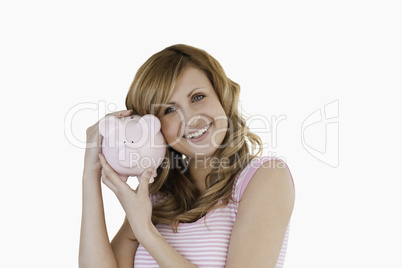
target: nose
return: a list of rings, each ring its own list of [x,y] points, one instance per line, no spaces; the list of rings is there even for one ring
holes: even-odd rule
[[[184,130],[191,128],[194,128],[200,125],[204,124],[208,122],[207,118],[200,113],[202,112],[189,106],[186,106],[179,110],[182,112],[181,119],[181,125],[184,126]]]
[[[186,125],[187,128],[195,128],[200,125],[204,124],[208,122],[206,117],[201,115],[191,117],[187,122]]]

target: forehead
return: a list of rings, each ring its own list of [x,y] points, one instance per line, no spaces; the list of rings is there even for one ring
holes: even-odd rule
[[[205,88],[209,89],[213,87],[212,86],[208,78],[204,72],[197,68],[192,66],[189,66],[184,69],[182,73],[178,78],[175,84],[175,86],[171,96],[170,95],[169,102],[173,101],[176,96],[185,96],[195,89],[200,88]]]

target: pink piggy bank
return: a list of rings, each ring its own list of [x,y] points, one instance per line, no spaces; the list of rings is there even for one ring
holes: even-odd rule
[[[163,161],[166,150],[166,144],[163,136],[160,130],[161,124],[158,118],[150,114],[142,116],[134,115],[120,119],[115,116],[107,116],[99,122],[99,129],[100,133],[103,137],[102,144],[102,151],[109,165],[110,165],[125,183],[129,176],[137,176],[138,180],[142,172],[149,167],[153,167],[155,170],[149,182],[152,183],[157,174],[156,169]]]

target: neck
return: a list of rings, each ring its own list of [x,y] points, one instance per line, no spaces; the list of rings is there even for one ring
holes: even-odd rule
[[[207,175],[212,171],[212,167],[209,162],[210,161],[206,158],[199,158],[195,157],[195,158],[190,160],[189,165],[189,173],[190,175],[193,179],[197,187],[200,191],[201,193],[205,192],[206,188],[205,180]]]

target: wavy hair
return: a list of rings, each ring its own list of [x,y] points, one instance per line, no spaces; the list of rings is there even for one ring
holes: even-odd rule
[[[238,106],[240,91],[240,86],[228,78],[218,61],[205,51],[188,45],[178,44],[166,48],[150,57],[138,70],[131,85],[126,98],[126,109],[133,109],[133,113],[142,116],[146,114],[158,115],[171,96],[177,79],[186,67],[190,65],[199,69],[205,73],[212,85],[228,118],[228,129],[221,145],[215,152],[213,156],[220,160],[225,159],[225,166],[219,165],[213,168],[206,178],[206,190],[202,195],[193,182],[187,168],[189,159],[168,145],[163,163],[157,169],[158,174],[150,188],[150,195],[161,197],[153,204],[152,219],[153,223],[161,222],[169,224],[175,233],[180,222],[193,222],[201,218],[214,209],[228,204],[232,197],[232,191],[236,177],[247,164],[255,157],[262,154],[262,141],[259,136],[250,132],[245,120],[239,111]],[[251,150],[247,142],[251,144]],[[257,153],[253,153],[257,149]]]

